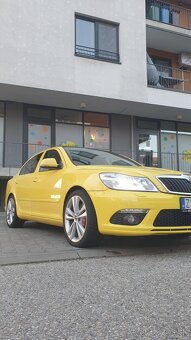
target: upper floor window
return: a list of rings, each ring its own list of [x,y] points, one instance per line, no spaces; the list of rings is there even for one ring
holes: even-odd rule
[[[119,62],[119,48],[118,29],[119,25],[117,24],[79,16],[76,16],[76,30],[75,53],[77,55],[97,59],[114,62]]]

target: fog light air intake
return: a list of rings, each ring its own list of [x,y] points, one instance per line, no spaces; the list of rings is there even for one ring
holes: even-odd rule
[[[110,222],[110,223],[114,224],[123,225],[136,225],[140,224],[148,212],[150,210],[144,209],[124,209],[117,212],[111,217]]]

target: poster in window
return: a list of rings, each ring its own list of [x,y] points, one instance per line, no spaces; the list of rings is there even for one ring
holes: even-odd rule
[[[35,154],[43,150],[51,145],[51,127],[48,125],[29,124],[28,127],[28,156],[30,157]]]
[[[84,130],[85,143],[85,147],[90,148],[95,148],[100,149],[109,150],[109,129],[107,128],[94,127],[86,126]]]

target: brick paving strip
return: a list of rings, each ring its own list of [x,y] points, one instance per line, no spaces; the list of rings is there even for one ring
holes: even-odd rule
[[[118,256],[134,256],[146,254],[151,255],[155,255],[163,253],[179,252],[182,250],[186,250],[190,251],[191,241],[191,237],[187,238],[175,239],[156,237],[140,238],[128,238],[106,237],[103,240],[97,247],[86,249],[75,248],[69,245],[64,236],[64,232],[62,228],[59,228],[32,222],[26,222],[23,228],[13,229],[8,228],[5,219],[5,214],[0,212],[0,265],[19,264],[25,263],[42,262],[91,258]]]
[[[94,257],[102,257],[115,255],[119,254],[116,251],[112,252],[99,247],[90,249],[83,249],[75,248],[69,245],[64,236],[64,232],[62,228],[59,228],[32,222],[25,223],[24,227],[12,229],[7,227],[5,220],[5,214],[1,213],[0,216],[0,265],[15,264],[23,263],[42,262],[60,260],[69,260]]]

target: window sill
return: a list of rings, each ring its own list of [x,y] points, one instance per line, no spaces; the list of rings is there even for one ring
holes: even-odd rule
[[[122,63],[118,60],[115,60],[104,58],[93,56],[84,55],[79,53],[75,53],[75,56],[83,58],[95,60],[99,61],[108,62],[115,64],[120,64]]]

